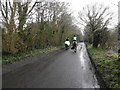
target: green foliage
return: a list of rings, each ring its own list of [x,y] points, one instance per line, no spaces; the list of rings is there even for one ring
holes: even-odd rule
[[[59,49],[60,48],[54,47],[49,47],[51,48],[39,49],[40,50],[36,49],[23,53],[19,53],[7,55],[4,55],[2,58],[2,64],[10,64],[15,63],[15,62],[20,60],[24,60],[28,58],[33,57],[37,55],[39,55],[45,53],[51,52],[51,51]]]
[[[10,19],[11,23],[8,23],[9,21],[10,20],[2,15],[3,21],[4,19],[3,23],[5,23],[4,28],[2,29],[4,29],[2,41],[3,41],[3,49],[2,51],[4,56],[7,53],[11,54],[20,53],[25,53],[29,51],[30,50],[37,49],[41,49],[48,48],[52,46],[59,46],[63,45],[66,38],[68,37],[72,37],[73,34],[78,34],[79,37],[78,29],[79,30],[73,23],[71,12],[70,13],[68,7],[69,5],[67,3],[55,1],[56,2],[47,2],[43,1],[39,3],[36,4],[36,3],[33,4],[33,8],[30,8],[30,4],[31,6],[32,4],[25,2],[12,2],[14,1],[8,2],[9,1],[5,2],[9,5],[5,6],[7,5],[3,5],[6,7],[1,7],[3,11],[0,12],[4,12],[6,13],[2,13],[7,15],[4,16],[8,16],[11,15]],[[11,8],[9,13],[6,12],[9,10],[3,9],[5,8],[9,8],[10,6],[11,3]],[[36,14],[33,14],[32,10],[35,11]],[[16,21],[20,23],[16,25]],[[0,4],[6,4],[1,2]],[[27,13],[30,12],[32,13]],[[33,21],[34,19],[34,23]],[[15,4],[12,4],[13,3]],[[6,31],[8,32],[5,32]]]
[[[90,54],[91,54],[94,61],[96,65],[99,72],[100,72],[102,76],[109,88],[119,88],[120,86],[120,79],[119,77],[120,73],[120,69],[119,71],[120,67],[119,69],[120,63],[117,59],[118,56],[117,53],[115,53],[111,51],[107,51],[100,48],[94,48],[90,45],[88,45],[88,47]]]

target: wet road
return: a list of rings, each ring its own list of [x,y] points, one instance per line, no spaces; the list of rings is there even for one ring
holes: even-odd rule
[[[50,57],[46,62],[49,60],[48,64],[43,64],[40,63],[42,62],[38,62],[36,63],[31,65],[27,65],[22,68],[18,70],[7,74],[3,76],[3,88],[98,88],[100,87],[98,84],[96,77],[94,73],[94,69],[92,66],[86,50],[85,44],[84,43],[80,43],[77,49],[77,53],[75,53],[71,50],[70,49],[59,54],[54,56],[55,57]],[[41,69],[42,64],[43,65],[43,66]]]

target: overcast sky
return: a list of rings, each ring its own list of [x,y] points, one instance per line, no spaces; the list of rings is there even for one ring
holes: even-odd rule
[[[99,3],[103,3],[105,6],[109,6],[111,11],[114,13],[113,23],[114,21],[113,25],[114,24],[113,26],[117,24],[118,20],[118,6],[117,6],[119,1],[120,1],[120,0],[59,0],[60,1],[70,2],[71,4],[70,8],[72,8],[70,9],[74,12],[74,16],[77,17],[78,13],[78,11],[82,10],[82,6],[83,7],[87,5],[93,3],[97,3],[95,2]]]
[[[69,2],[71,4],[70,9],[72,10],[73,14],[76,18],[77,20],[78,12],[78,11],[82,10],[83,7],[87,5],[93,3],[97,3],[95,2],[99,3],[103,3],[105,6],[109,6],[111,11],[114,13],[113,24],[113,26],[117,24],[118,22],[118,6],[117,6],[119,1],[120,1],[120,0],[60,0],[58,1],[62,1]],[[35,0],[29,0],[32,1],[37,1]],[[51,0],[45,0],[48,1],[53,1]],[[20,0],[15,0],[18,1],[22,1]]]

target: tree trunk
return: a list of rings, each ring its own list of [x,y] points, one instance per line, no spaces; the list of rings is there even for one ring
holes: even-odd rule
[[[98,48],[98,45],[100,41],[100,37],[99,34],[100,32],[99,31],[95,31],[93,34],[93,46],[94,48]]]

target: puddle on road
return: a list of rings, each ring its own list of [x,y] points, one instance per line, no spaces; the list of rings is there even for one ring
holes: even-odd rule
[[[81,65],[83,69],[86,69],[85,62],[85,60],[83,56],[83,51],[81,51],[80,54],[80,59]]]
[[[79,57],[81,68],[82,66],[83,72],[83,78],[82,85],[83,83],[83,88],[100,88],[99,84],[98,86],[98,82],[96,77],[97,76],[93,74],[95,73],[88,74],[89,70],[88,66],[89,67],[88,65],[90,64],[88,64],[86,59],[89,58],[86,54],[86,50],[84,49],[86,49],[84,44],[82,44],[82,49],[80,51]],[[89,78],[91,79],[87,81],[89,82],[86,82],[86,80],[87,78],[90,79],[87,77],[91,77]],[[90,72],[92,72],[91,69]],[[91,76],[87,76],[89,75]],[[81,46],[81,45],[80,44],[80,46]],[[87,74],[88,75],[86,75],[86,74]],[[92,78],[92,76],[93,76],[93,77]]]

